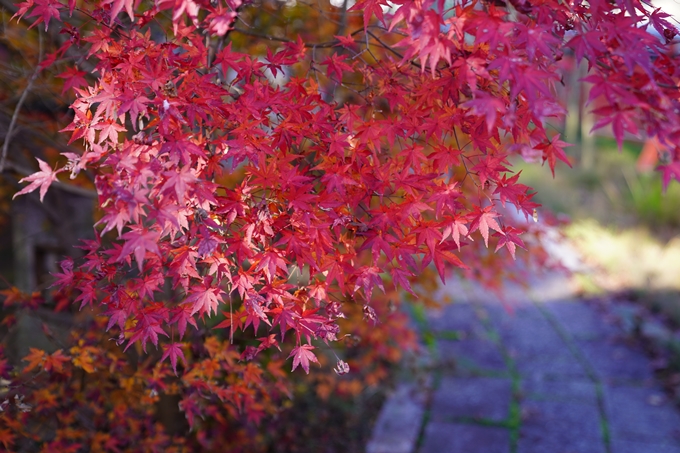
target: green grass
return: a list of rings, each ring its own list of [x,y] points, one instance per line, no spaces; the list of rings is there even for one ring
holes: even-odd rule
[[[525,163],[519,160],[515,163],[516,171],[522,170],[521,182],[537,190],[536,200],[552,212],[566,214],[575,220],[594,219],[603,224],[610,224],[626,227],[642,227],[663,238],[672,237],[680,226],[680,184],[672,183],[664,195],[659,173],[639,173],[635,167],[642,145],[633,143],[625,143],[622,152],[617,151],[614,141],[598,137],[596,143],[597,148],[595,166],[591,169],[584,169],[576,162],[573,169],[558,165],[554,179],[548,167]]]
[[[680,325],[680,281],[677,270],[680,266],[680,236],[665,242],[656,237],[647,230],[641,227],[625,229],[613,227],[605,227],[592,220],[576,221],[565,229],[566,235],[580,251],[585,260],[594,270],[579,276],[578,279],[585,293],[596,294],[626,290],[629,294],[629,298],[648,307],[655,312],[664,314],[677,325]]]
[[[453,341],[458,341],[464,338],[464,333],[458,332],[460,331],[450,330],[446,330],[442,331],[438,331],[433,334],[439,339]]]
[[[584,293],[601,295],[605,293],[627,291],[635,295],[637,300],[655,311],[663,313],[680,325],[680,278],[676,275],[680,264],[680,184],[672,181],[665,193],[658,172],[640,173],[636,167],[642,144],[626,142],[620,153],[612,139],[596,138],[596,161],[591,169],[583,169],[576,160],[572,169],[559,164],[554,179],[546,166],[517,162],[516,169],[523,171],[519,181],[537,190],[535,200],[543,205],[545,210],[558,214],[566,214],[573,222],[565,230],[567,237],[580,251],[593,270],[577,277]]]

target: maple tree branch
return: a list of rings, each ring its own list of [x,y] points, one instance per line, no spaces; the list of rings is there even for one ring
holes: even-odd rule
[[[13,113],[9,126],[5,135],[2,151],[2,155],[0,159],[0,175],[4,170],[6,165],[9,146],[14,129],[19,116],[20,111],[41,70],[40,66],[42,62],[44,53],[42,31],[38,30],[39,52],[37,64],[29,80],[27,85],[19,99]]]
[[[369,29],[366,29],[366,33],[376,40],[381,46],[392,53],[398,57],[402,59],[404,58],[403,55],[384,42],[375,34]]]
[[[350,0],[343,0],[341,16],[337,34],[339,36],[343,36],[347,27],[347,13],[348,13],[347,9],[349,1]]]
[[[378,36],[368,29],[367,28],[366,33],[372,37],[384,48],[392,53],[396,56],[403,60],[404,58],[402,54],[380,39]],[[419,69],[424,70],[421,64],[415,62],[411,59],[410,64],[418,68]],[[434,68],[438,71],[440,69]]]
[[[260,38],[272,41],[287,43],[295,43],[296,41],[290,38],[278,37],[235,27],[231,31],[240,33],[248,36]],[[339,40],[335,39],[331,41],[327,41],[319,43],[304,43],[304,48],[331,48],[335,46],[339,43]],[[351,33],[350,36],[353,36],[362,32],[364,28],[358,29]]]

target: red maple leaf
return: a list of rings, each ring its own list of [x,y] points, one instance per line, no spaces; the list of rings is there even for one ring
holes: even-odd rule
[[[547,161],[554,178],[554,171],[557,159],[562,161],[570,167],[572,166],[562,148],[573,145],[559,140],[561,134],[556,134],[549,142],[536,145],[535,148],[543,151],[543,162]]]
[[[257,272],[262,270],[265,275],[267,281],[271,282],[274,277],[279,273],[288,276],[288,268],[285,261],[277,250],[271,249],[263,254],[255,270]],[[280,268],[281,272],[278,272]]]
[[[212,277],[209,276],[204,278],[203,282],[196,287],[192,288],[192,291],[185,301],[184,304],[192,304],[190,315],[197,313],[210,315],[212,312],[217,313],[217,308],[222,300],[222,297],[224,293],[220,288],[212,285]]]
[[[285,334],[288,330],[297,326],[297,321],[300,317],[300,313],[296,309],[295,304],[289,304],[282,307],[276,307],[270,310],[270,314],[274,316],[272,323],[273,326],[279,325],[282,342],[285,338]]]
[[[353,67],[349,64],[344,61],[348,58],[344,55],[333,54],[319,64],[327,66],[327,73],[328,77],[335,80],[339,83],[342,83],[343,77],[343,71],[352,71]]]
[[[56,76],[57,77],[64,79],[64,85],[62,90],[62,94],[72,88],[79,88],[83,86],[87,86],[88,84],[84,77],[86,73],[77,69],[76,67],[71,67]]]
[[[337,36],[337,35],[333,37],[336,38],[338,42],[337,46],[338,45],[350,50],[356,49],[357,45],[354,39],[351,35],[343,36]]]
[[[180,339],[182,339],[185,333],[188,324],[192,325],[196,330],[198,327],[196,320],[192,315],[191,312],[192,307],[188,305],[183,306],[177,307],[174,316],[171,316],[169,323],[177,323],[178,331],[180,335]]]
[[[22,7],[15,15],[19,15],[19,19],[24,14],[26,10],[32,6],[34,6],[33,10],[27,17],[38,17],[29,28],[37,25],[43,21],[45,24],[45,31],[48,30],[49,23],[52,18],[59,20],[59,9],[65,7],[56,0],[36,0],[32,1],[30,0],[21,4],[21,5],[30,4]]]
[[[138,327],[136,327],[132,330],[132,334],[128,341],[128,343],[124,349],[125,352],[132,344],[138,341],[142,341],[142,348],[146,353],[146,345],[149,340],[151,340],[152,344],[157,347],[159,339],[158,336],[160,334],[169,337],[169,336],[162,328],[159,321],[146,319],[143,315],[143,320],[138,323]]]
[[[370,21],[373,15],[377,17],[380,22],[384,24],[383,6],[389,6],[389,3],[385,0],[359,0],[350,8],[347,10],[350,11],[363,10],[363,17],[364,29],[367,29]]]
[[[114,308],[103,314],[109,316],[109,320],[106,329],[107,333],[114,325],[118,325],[122,333],[125,329],[125,323],[129,315],[127,311],[123,308]]]
[[[110,24],[108,25],[112,25],[116,18],[119,13],[124,9],[125,9],[129,16],[130,20],[134,21],[134,16],[133,7],[136,0],[103,0],[101,4],[111,4],[110,17],[111,15]]]
[[[510,253],[513,259],[515,259],[515,252],[517,246],[526,249],[523,240],[518,236],[523,232],[511,226],[506,226],[504,230],[503,234],[497,233],[499,237],[497,246],[494,252],[498,252],[502,247],[506,247]]]
[[[501,115],[505,109],[504,103],[498,98],[491,96],[484,92],[475,92],[474,99],[461,104],[461,107],[471,108],[471,114],[483,116],[487,126],[487,130],[490,134],[496,125],[496,119],[500,111]]]
[[[310,361],[315,363],[319,363],[318,360],[313,352],[311,352],[315,347],[305,344],[306,345],[301,345],[293,349],[288,357],[288,358],[293,357],[293,363],[292,372],[300,365],[306,373],[309,374],[309,369]]]
[[[181,359],[186,367],[186,360],[184,354],[182,350],[182,343],[172,343],[165,346],[165,350],[162,356],[160,361],[162,362],[168,358],[169,358],[174,373],[177,375],[177,370],[176,370],[178,358]]]
[[[397,267],[393,267],[390,271],[395,289],[398,289],[397,285],[401,286],[405,290],[409,293],[416,297],[417,297],[416,293],[413,290],[408,279],[414,276],[414,274],[406,270]]]
[[[422,266],[426,266],[433,261],[443,284],[446,282],[445,277],[446,273],[445,271],[447,263],[456,267],[466,269],[469,267],[447,247],[443,246],[437,248],[433,254],[428,251],[423,259]]]
[[[680,182],[680,162],[674,162],[664,165],[660,165],[657,169],[662,172],[662,176],[663,188],[664,192],[665,192],[671,180],[674,179]]]
[[[145,96],[128,92],[122,100],[119,110],[119,114],[129,112],[131,122],[133,127],[137,128],[138,118],[140,115],[145,116],[147,113],[147,107],[151,102],[151,100]]]

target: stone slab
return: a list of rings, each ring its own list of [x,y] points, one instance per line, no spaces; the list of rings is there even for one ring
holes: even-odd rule
[[[428,310],[427,314],[428,326],[433,332],[448,330],[453,330],[465,332],[470,334],[472,329],[478,324],[478,319],[472,304],[464,302],[460,303],[453,303],[445,305],[438,309]]]
[[[675,439],[680,442],[680,413],[671,403],[663,399],[663,390],[656,388],[652,388],[628,386],[620,386],[612,387],[604,387],[605,404],[610,430],[613,439],[620,441],[631,441],[647,443],[657,443],[662,439]]]
[[[497,345],[488,339],[480,338],[471,338],[458,341],[438,340],[437,344],[439,359],[444,365],[452,365],[456,372],[465,373],[465,372],[486,371],[505,372],[507,370],[504,358]]]
[[[518,353],[531,356],[533,355],[546,354],[551,355],[566,349],[566,345],[562,339],[553,327],[535,307],[527,307],[516,312],[514,316],[505,321],[499,330],[500,336],[506,348],[514,350]]]
[[[611,322],[609,322],[593,307],[581,301],[567,300],[557,300],[542,304],[568,334],[575,339],[590,340],[599,340],[613,337],[620,333],[620,329]]]
[[[510,304],[513,302],[506,301],[505,304],[500,301],[490,301],[492,302],[478,303],[475,306],[478,319],[485,324],[491,325],[493,329],[498,330],[507,322],[510,322],[514,315],[514,307]]]
[[[637,382],[652,381],[654,378],[649,359],[642,351],[635,349],[630,345],[611,341],[577,341],[576,343],[585,358],[590,364],[593,370],[599,378],[606,382],[612,383],[619,382]]]
[[[616,439],[612,439],[611,444],[611,453],[680,453],[680,444],[671,440],[661,443],[662,442],[652,443],[644,443],[627,440]]]
[[[583,380],[587,378],[588,374],[582,364],[565,349],[564,349],[551,354],[544,353],[539,355],[532,355],[517,353],[515,359],[515,365],[518,372],[524,379],[572,379]]]
[[[568,401],[574,401],[593,405],[597,405],[597,395],[595,386],[592,381],[584,379],[575,380],[567,379],[550,379],[543,376],[538,376],[533,378],[523,380],[521,384],[522,392],[523,396],[528,399],[541,400]]]
[[[418,453],[510,453],[510,432],[505,428],[467,424],[449,423],[433,421],[429,423],[425,430],[423,443]]]
[[[576,294],[576,289],[571,280],[561,273],[552,273],[552,274],[537,276],[531,278],[531,294],[534,299],[541,302],[547,302],[555,300],[564,300],[572,297]]]
[[[607,453],[604,443],[597,440],[577,438],[566,436],[556,436],[551,433],[546,433],[542,436],[538,435],[532,436],[520,437],[517,446],[517,453]],[[648,453],[657,453],[652,451],[647,452]]]
[[[509,409],[512,396],[512,389],[510,379],[488,377],[464,378],[443,377],[438,388],[434,393],[431,406],[431,416],[433,420],[442,421],[451,421],[462,418],[481,419],[496,421],[505,421],[509,414]]]
[[[415,449],[425,411],[425,393],[411,384],[400,384],[383,406],[377,420],[370,440],[366,448],[366,453],[412,453]]]
[[[522,423],[520,427],[517,453],[606,453],[601,430],[601,421],[597,405],[576,402],[554,401],[524,401],[521,405]]]

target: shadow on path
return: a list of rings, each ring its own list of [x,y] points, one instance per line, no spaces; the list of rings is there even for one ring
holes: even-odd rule
[[[590,305],[573,297],[567,278],[551,277],[535,282],[530,291],[510,288],[506,302],[515,312],[510,314],[493,295],[460,281],[446,285],[441,296],[449,295],[455,302],[438,311],[421,314],[421,334],[427,339],[432,358],[429,388],[404,383],[386,404],[377,423],[367,453],[680,453],[680,411],[669,402],[654,378],[650,362],[642,351],[622,341],[622,331]]]

